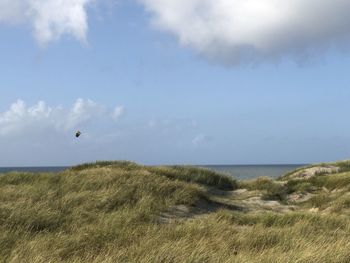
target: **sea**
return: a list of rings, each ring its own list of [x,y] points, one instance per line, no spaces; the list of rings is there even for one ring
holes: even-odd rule
[[[253,179],[259,177],[266,176],[272,178],[276,178],[296,169],[307,165],[305,164],[284,164],[280,165],[205,165],[200,167],[202,167],[216,171],[220,172],[233,177],[239,180],[246,180]]]
[[[252,179],[263,176],[267,176],[272,178],[276,178],[288,172],[298,168],[307,165],[305,164],[284,164],[282,165],[202,165],[198,166],[201,167],[220,172],[233,177],[239,180],[243,180]],[[6,167],[0,168],[0,174],[16,171],[23,172],[52,172],[57,173],[69,168],[70,167],[63,166],[61,167]]]

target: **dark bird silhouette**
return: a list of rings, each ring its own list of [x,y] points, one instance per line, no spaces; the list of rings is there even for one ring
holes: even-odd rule
[[[81,134],[82,133],[78,130],[75,135],[77,139]]]

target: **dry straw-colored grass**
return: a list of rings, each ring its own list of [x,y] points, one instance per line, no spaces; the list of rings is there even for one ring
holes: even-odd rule
[[[216,173],[192,167],[146,167],[127,162],[105,162],[101,163],[82,165],[57,174],[45,173],[38,174],[24,173],[12,173],[0,176],[0,262],[173,262],[343,262],[350,262],[350,220],[346,213],[342,213],[343,207],[349,205],[349,196],[334,197],[334,212],[326,213],[310,213],[304,210],[284,214],[231,211],[223,208],[198,217],[166,223],[160,221],[159,216],[162,212],[176,205],[194,206],[198,201],[211,199],[206,188],[218,188],[226,191],[233,190],[239,186],[236,181]],[[337,179],[335,184],[325,180],[324,183],[338,187],[340,182],[347,183],[345,179]],[[268,187],[262,187],[262,191],[267,191],[274,182],[264,182]],[[249,186],[254,189],[254,182]]]

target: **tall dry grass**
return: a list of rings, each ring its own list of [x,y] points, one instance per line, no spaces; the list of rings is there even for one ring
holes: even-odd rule
[[[164,225],[159,219],[160,213],[175,205],[195,205],[199,200],[208,199],[207,186],[233,190],[238,184],[233,180],[195,168],[172,167],[150,168],[127,162],[105,162],[84,165],[56,174],[12,173],[0,176],[0,261],[5,262],[294,262],[350,262],[350,223],[349,216],[336,213],[324,214],[312,214],[305,212],[294,212],[286,214],[268,213],[250,213],[236,212],[223,209],[187,220],[175,221]],[[344,198],[342,205],[348,205],[348,199]],[[211,179],[210,175],[221,179]]]

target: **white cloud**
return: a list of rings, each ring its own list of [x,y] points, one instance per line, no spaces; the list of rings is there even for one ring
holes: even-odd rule
[[[45,102],[41,101],[35,105],[31,107],[27,107],[23,100],[19,100],[12,104],[9,110],[3,113],[0,113],[0,135],[4,135],[16,133],[21,130],[25,132],[30,125],[34,129],[40,129],[40,127],[45,126],[51,122],[49,118],[52,112],[52,109],[46,106]]]
[[[25,10],[25,2],[21,0],[0,0],[0,22],[5,22],[13,24],[18,22],[23,21],[23,15],[24,15],[22,10]]]
[[[85,41],[88,28],[86,8],[87,4],[95,0],[0,0],[0,23],[18,24],[19,23],[29,23],[33,28],[35,37],[40,44],[44,45],[51,41],[58,40],[63,34],[69,34],[81,41]]]
[[[146,9],[152,16],[152,24],[159,29],[174,34],[182,45],[193,49],[210,60],[230,65],[244,62],[253,63],[263,60],[276,60],[285,56],[302,57],[332,46],[344,45],[348,47],[350,38],[350,18],[349,14],[350,0],[290,0],[286,1],[276,0],[138,0],[144,5]]]
[[[321,51],[330,47],[349,47],[350,39],[350,17],[348,13],[350,9],[350,0],[289,0],[285,1],[277,0],[135,0],[142,4],[151,16],[152,24],[159,29],[173,34],[183,46],[188,47],[210,60],[229,65],[242,63],[255,63],[264,60],[279,60],[284,57],[291,56],[298,59]],[[42,46],[59,39],[64,35],[70,35],[85,43],[88,30],[88,20],[87,7],[92,3],[102,4],[108,0],[0,0],[0,23],[29,25],[32,29],[35,37]]]
[[[67,109],[60,106],[56,107],[48,107],[44,101],[40,101],[36,104],[32,106],[27,106],[24,101],[20,100],[12,104],[8,110],[2,113],[0,111],[0,136],[6,136],[22,134],[42,134],[48,132],[59,132],[57,133],[73,132],[83,126],[84,127],[89,124],[96,123],[100,120],[105,119],[106,116],[111,116],[115,113],[114,110],[110,110],[105,106],[97,103],[91,100],[77,99],[71,108]]]
[[[103,116],[106,110],[104,106],[98,104],[91,100],[86,100],[79,98],[74,104],[73,106],[67,114],[62,116],[61,119],[65,122],[61,125],[67,129],[71,129],[89,121],[93,119],[98,117]]]
[[[125,107],[123,106],[119,106],[115,107],[115,108],[112,114],[112,118],[115,120],[118,120],[125,112]]]

